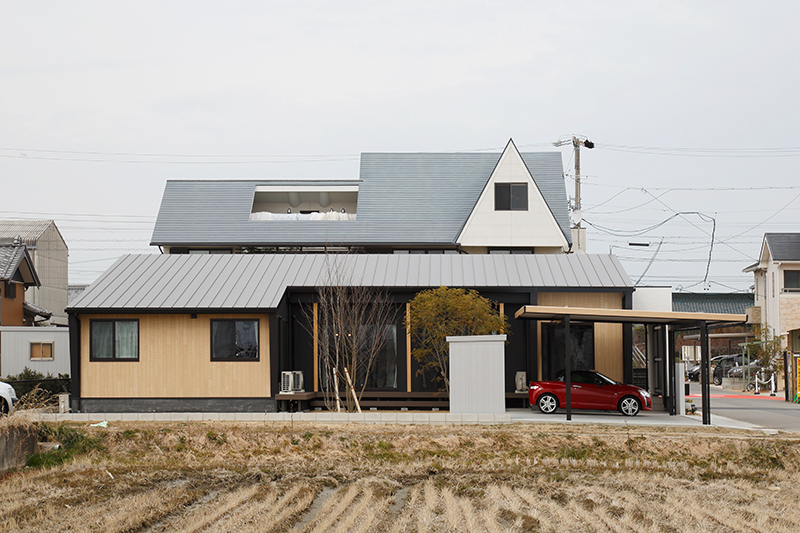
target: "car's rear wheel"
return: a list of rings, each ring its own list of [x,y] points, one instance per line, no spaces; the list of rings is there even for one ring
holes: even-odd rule
[[[626,396],[619,401],[618,409],[623,415],[628,416],[634,416],[638,414],[641,408],[639,400],[632,396]]]
[[[722,385],[722,378],[721,376],[717,376],[715,375],[713,379],[713,383],[718,386]]]
[[[0,398],[0,415],[7,415],[9,411],[9,407],[5,399],[4,398]]]
[[[539,397],[537,401],[537,405],[539,409],[542,413],[549,414],[553,413],[557,410],[558,406],[558,401],[555,395],[547,393]]]

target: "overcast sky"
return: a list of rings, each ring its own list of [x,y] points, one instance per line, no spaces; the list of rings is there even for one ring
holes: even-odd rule
[[[70,283],[90,283],[122,253],[158,252],[147,245],[167,179],[357,178],[360,152],[498,150],[512,137],[521,151],[561,150],[565,168],[565,188],[573,195],[572,149],[549,144],[572,134],[589,137],[597,148],[582,151],[582,200],[590,253],[617,253],[632,279],[648,285],[671,285],[679,290],[746,291],[753,279],[740,271],[756,259],[765,232],[800,232],[798,69],[800,3],[736,1],[604,2],[405,2],[0,2],[0,218],[55,218],[70,247]]]

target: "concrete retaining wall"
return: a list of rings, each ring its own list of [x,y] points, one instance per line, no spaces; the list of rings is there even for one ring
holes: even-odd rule
[[[0,425],[0,475],[25,466],[28,459],[36,450],[38,439],[37,431],[35,425],[31,424],[19,424],[8,423]]]

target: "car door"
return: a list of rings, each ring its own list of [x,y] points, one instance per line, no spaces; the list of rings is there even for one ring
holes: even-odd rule
[[[571,385],[571,399],[572,407],[581,409],[590,408],[592,392],[590,386],[592,385],[586,381],[590,381],[587,377],[587,373],[583,371],[574,371],[571,375],[572,384]]]
[[[584,381],[581,385],[581,396],[584,404],[584,408],[591,409],[612,409],[615,407],[608,407],[614,403],[612,396],[614,391],[610,391],[608,385],[602,383],[594,373],[587,372]]]

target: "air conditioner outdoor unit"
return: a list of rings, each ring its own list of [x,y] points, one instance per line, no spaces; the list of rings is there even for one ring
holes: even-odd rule
[[[304,386],[303,371],[283,371],[281,378],[281,393],[304,392]]]
[[[515,375],[515,382],[516,392],[527,392],[528,388],[527,380],[525,371],[518,371]]]

